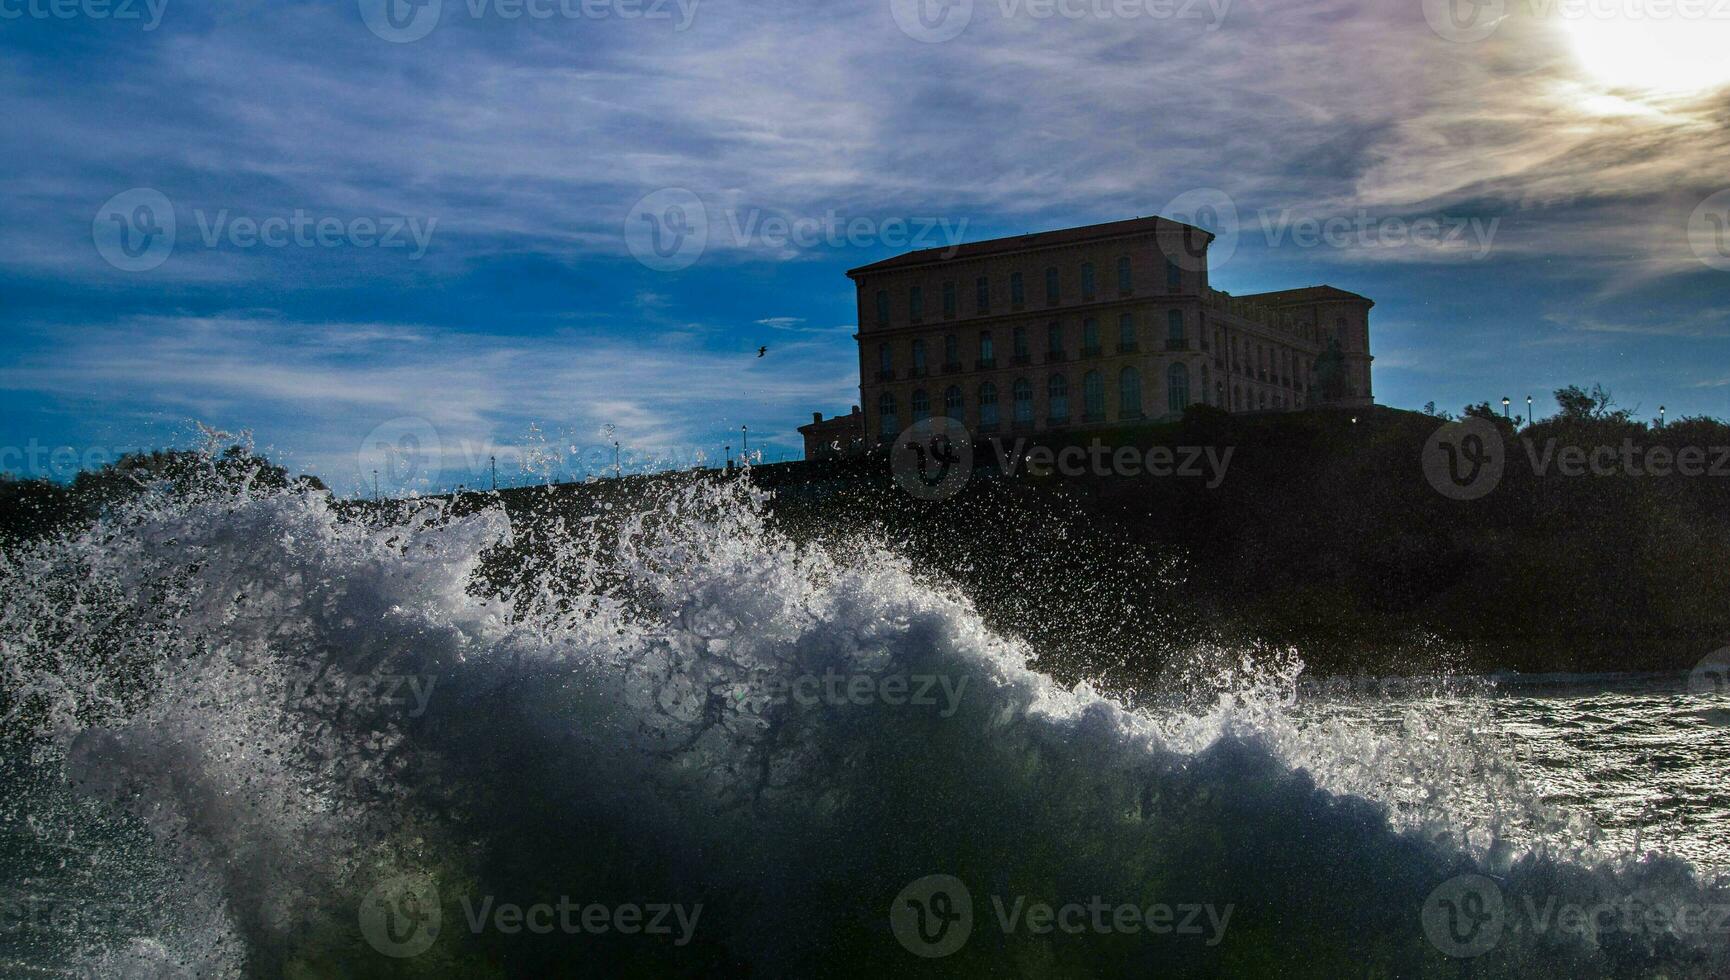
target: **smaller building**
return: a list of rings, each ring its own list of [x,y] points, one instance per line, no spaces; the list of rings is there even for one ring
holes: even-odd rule
[[[832,458],[858,453],[863,449],[865,432],[864,418],[860,406],[854,404],[849,415],[839,415],[825,421],[821,412],[813,412],[813,422],[797,429],[804,438],[805,458],[809,460]]]

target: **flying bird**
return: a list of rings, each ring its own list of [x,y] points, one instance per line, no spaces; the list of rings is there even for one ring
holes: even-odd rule
[[[767,350],[767,346],[760,346],[757,353],[757,358],[762,358],[766,356]]]

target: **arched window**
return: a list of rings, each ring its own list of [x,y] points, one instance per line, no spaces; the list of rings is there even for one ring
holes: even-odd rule
[[[983,366],[991,366],[995,360],[993,338],[990,331],[985,331],[980,334],[979,341],[979,358]]]
[[[1181,310],[1170,310],[1167,317],[1168,321],[1168,349],[1181,350],[1187,347],[1184,316]]]
[[[893,359],[890,345],[885,343],[879,345],[879,372],[885,375],[889,375],[893,373]]]
[[[1062,355],[1064,351],[1063,330],[1060,322],[1053,322],[1048,325],[1048,353],[1054,355]]]
[[[885,290],[879,290],[876,294],[876,321],[879,326],[886,326],[890,323],[889,300],[889,293]]]
[[[880,438],[887,440],[892,439],[899,434],[900,429],[896,401],[892,394],[886,392],[880,395],[878,405]]]
[[[1087,421],[1102,421],[1105,416],[1105,393],[1102,376],[1098,370],[1089,370],[1084,376],[1084,413]]]
[[[1025,378],[1017,378],[1012,387],[1013,407],[1013,422],[1019,425],[1027,425],[1033,422],[1033,391],[1030,381]]]
[[[945,367],[958,367],[960,363],[958,340],[955,334],[949,334],[944,337]]]
[[[964,401],[961,389],[957,386],[952,385],[947,388],[944,395],[945,414],[951,419],[959,422],[964,421]]]
[[[911,415],[913,423],[917,424],[926,420],[930,417],[930,404],[927,392],[923,389],[918,389],[913,392],[911,399]]]
[[[1082,297],[1085,301],[1094,299],[1096,291],[1095,268],[1091,262],[1084,262],[1081,267],[1081,283]]]
[[[912,370],[915,376],[923,375],[927,371],[926,351],[925,342],[920,339],[914,339],[911,346],[912,354]]]
[[[1048,381],[1048,418],[1052,423],[1066,422],[1069,416],[1067,380],[1062,374],[1053,374]]]
[[[1137,351],[1137,333],[1134,315],[1126,312],[1119,315],[1118,332],[1118,349],[1120,353]]]
[[[994,428],[999,424],[998,395],[995,385],[989,381],[980,385],[978,393],[979,405],[979,421],[981,426],[985,428]]]
[[[1168,370],[1168,409],[1174,413],[1180,413],[1189,405],[1189,372],[1187,366],[1181,362],[1172,364]]]
[[[1131,263],[1128,256],[1120,256],[1117,261],[1117,284],[1119,292],[1125,294],[1132,292],[1133,286],[1132,282]]]
[[[1025,325],[1018,325],[1013,328],[1012,335],[1013,355],[1018,358],[1029,358],[1029,344]]]
[[[1125,366],[1120,373],[1119,390],[1120,418],[1139,418],[1143,415],[1141,383],[1139,372],[1133,367]]]
[[[1023,278],[1021,272],[1013,272],[1010,277],[1011,297],[1012,308],[1020,309],[1025,302],[1025,294]]]
[[[1100,342],[1098,322],[1096,318],[1084,318],[1083,327],[1082,356],[1088,356],[1100,354]]]
[[[1045,271],[1045,279],[1046,301],[1048,305],[1057,305],[1060,300],[1059,272],[1057,268],[1051,267]]]

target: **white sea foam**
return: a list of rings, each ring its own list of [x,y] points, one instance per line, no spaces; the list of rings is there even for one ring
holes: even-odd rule
[[[173,885],[157,885],[142,935],[83,937],[90,956],[116,970],[170,974],[365,973],[386,963],[365,923],[382,881],[431,880],[444,914],[436,943],[407,961],[425,973],[472,973],[488,962],[515,976],[578,960],[580,972],[811,974],[842,959],[850,969],[911,959],[888,928],[891,900],[923,875],[954,875],[974,896],[974,939],[947,965],[1018,972],[1423,973],[1446,959],[1424,930],[1426,899],[1457,874],[1487,873],[1513,907],[1528,898],[1589,907],[1610,897],[1695,905],[1726,899],[1676,858],[1619,861],[1600,851],[1579,819],[1543,805],[1475,717],[1469,693],[1441,717],[1416,702],[1385,726],[1293,712],[1296,657],[1213,654],[1217,691],[1199,710],[1130,710],[1083,687],[1069,691],[1027,667],[1028,649],[991,633],[964,597],[928,587],[897,556],[869,545],[796,546],[774,530],[747,482],[693,479],[661,483],[632,510],[566,514],[553,500],[513,519],[498,505],[458,517],[444,501],[347,508],[308,490],[263,491],[213,479],[193,492],[159,489],[80,533],[8,553],[0,570],[0,649],[9,726],[29,729],[42,766],[78,795],[40,794],[30,818],[36,835],[76,834],[91,799],[147,829]],[[1510,930],[1469,963],[1487,975],[1650,971],[1709,977],[1725,968],[1724,937],[1630,931],[1584,938]],[[1200,903],[1236,909],[1220,943],[1000,931],[989,909],[1016,896],[1056,905],[1097,895],[1114,904]],[[484,896],[525,905],[572,894],[590,902],[703,905],[692,943],[678,947],[644,936],[523,936],[470,927],[465,915]],[[87,832],[73,846],[88,853],[132,845]]]

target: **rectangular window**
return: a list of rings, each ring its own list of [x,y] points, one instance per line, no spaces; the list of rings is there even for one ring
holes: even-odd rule
[[[1177,263],[1168,258],[1165,263],[1166,269],[1166,281],[1168,288],[1175,290],[1180,288],[1182,284],[1181,271]]]
[[[1048,305],[1057,305],[1060,301],[1060,287],[1059,274],[1057,268],[1048,268],[1045,275],[1046,301]]]
[[[1081,283],[1082,297],[1085,301],[1094,299],[1096,291],[1095,268],[1091,262],[1082,264],[1081,275]]]
[[[890,323],[889,302],[889,296],[887,290],[879,290],[876,294],[876,321],[878,326],[886,326]]]
[[[922,286],[911,286],[909,292],[909,309],[911,322],[917,323],[922,321],[923,313],[923,299]]]
[[[1013,308],[1020,309],[1025,303],[1023,276],[1019,271],[1011,274],[1011,303]]]
[[[1117,271],[1118,289],[1121,294],[1128,294],[1132,292],[1132,283],[1131,262],[1128,256],[1118,258]]]
[[[976,312],[980,314],[987,314],[990,308],[989,295],[989,277],[980,276],[976,281]]]
[[[953,280],[943,283],[943,314],[946,319],[956,317],[957,309],[956,286]]]

